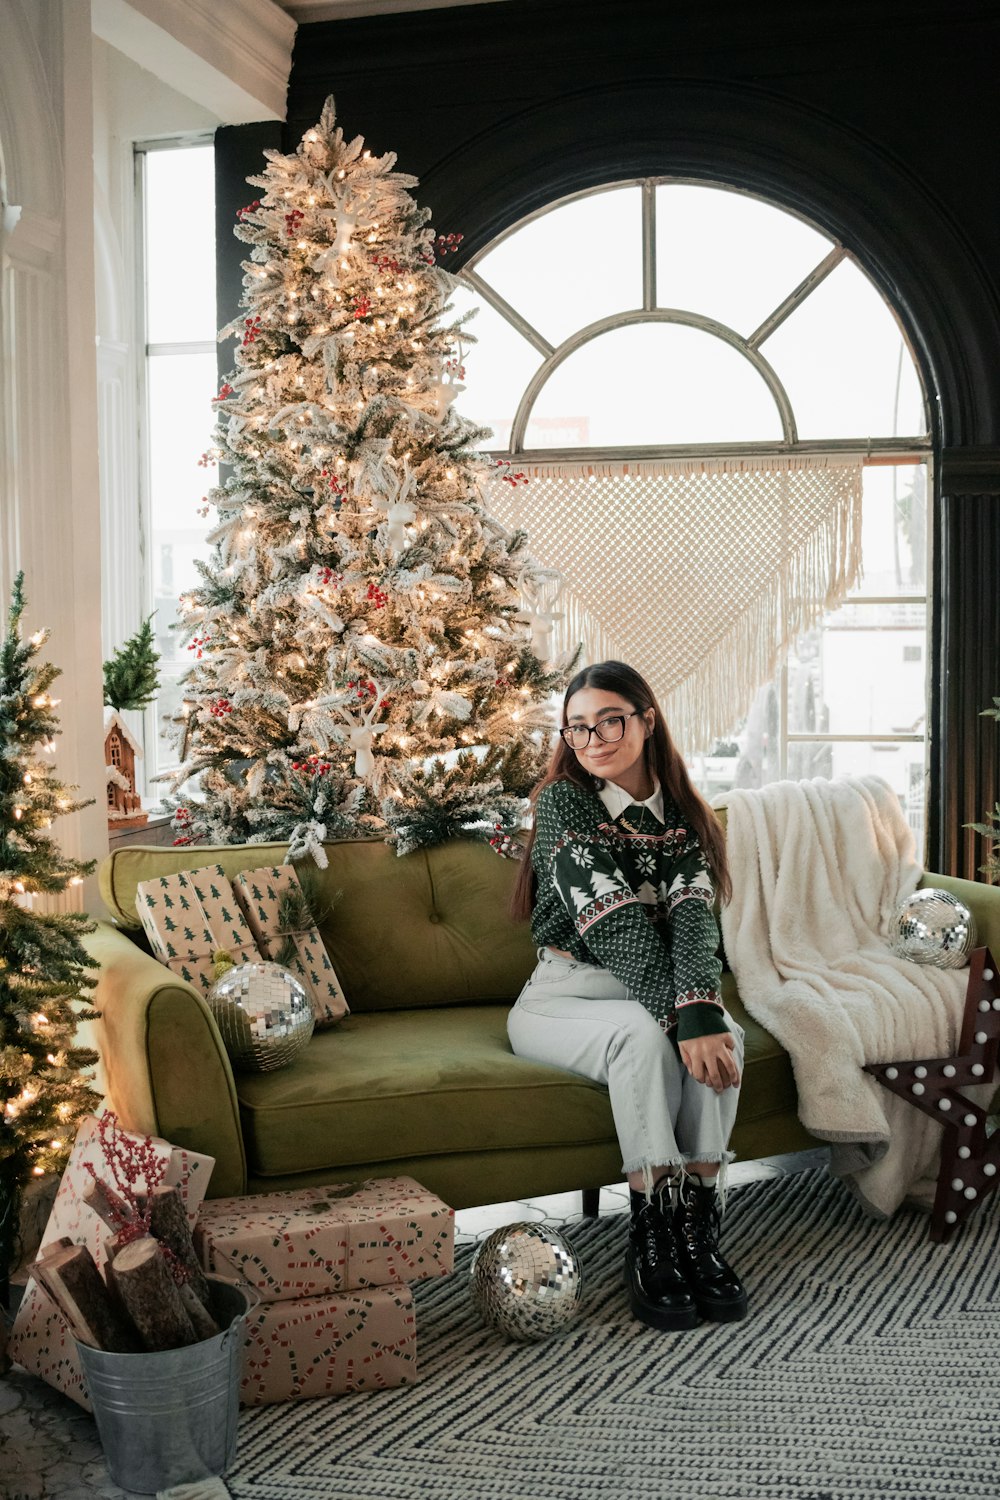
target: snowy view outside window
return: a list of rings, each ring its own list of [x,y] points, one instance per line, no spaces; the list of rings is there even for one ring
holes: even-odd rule
[[[747,718],[691,765],[707,795],[784,778],[879,773],[896,789],[921,846],[925,819],[929,450],[924,398],[914,363],[891,310],[853,259],[828,236],[781,209],[737,191],[688,183],[648,182],[598,190],[555,206],[515,227],[466,266],[455,312],[477,307],[476,344],[466,352],[461,414],[494,429],[493,451],[553,456],[560,450],[613,455],[620,448],[676,449],[693,458],[720,443],[781,450],[789,435],[772,390],[743,350],[750,350],[777,374],[794,418],[795,437],[813,450],[883,442],[864,472],[864,577],[852,600],[795,643],[774,682],[763,685]],[[179,595],[197,583],[196,561],[208,554],[200,499],[215,481],[215,465],[198,465],[209,444],[216,379],[213,150],[210,145],[143,152],[146,306],[148,579],[163,675],[159,704],[147,727],[151,774],[177,764],[160,727],[181,700],[178,679],[191,660],[170,629]],[[177,203],[185,203],[185,254],[176,256]]]
[[[201,499],[217,480],[217,465],[203,462],[212,426],[211,398],[217,393],[214,148],[210,144],[181,148],[145,149],[139,153],[144,232],[146,378],[145,465],[145,523],[147,583],[160,661],[160,693],[146,721],[147,779],[176,763],[176,756],[162,732],[164,716],[175,711],[181,700],[179,677],[191,662],[171,625],[176,621],[178,596],[198,583],[196,561],[207,559],[209,520]],[[177,212],[184,205],[184,253],[177,250]]]

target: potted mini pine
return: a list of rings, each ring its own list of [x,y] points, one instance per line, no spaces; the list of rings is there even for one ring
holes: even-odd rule
[[[109,830],[116,831],[144,826],[149,816],[142,808],[136,784],[136,761],[142,757],[142,748],[123,717],[126,712],[143,710],[155,698],[157,690],[159,654],[155,651],[151,614],[134,634],[104,664],[105,744],[105,755]]]

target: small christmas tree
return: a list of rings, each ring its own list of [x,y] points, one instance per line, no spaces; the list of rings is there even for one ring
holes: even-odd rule
[[[56,818],[88,805],[71,798],[72,790],[58,780],[47,757],[54,753],[58,722],[49,690],[59,671],[53,665],[32,665],[48,632],[22,639],[23,575],[19,573],[14,585],[7,636],[0,647],[0,1282],[14,1263],[21,1192],[31,1179],[64,1167],[79,1119],[99,1102],[86,1071],[96,1062],[96,1053],[73,1046],[76,1024],[96,1014],[81,1004],[95,981],[87,971],[97,966],[80,943],[81,935],[94,929],[94,923],[83,913],[42,913],[32,910],[33,896],[58,894],[91,872],[95,864],[66,858],[48,831]]]
[[[154,615],[150,615],[141,625],[135,635],[131,637],[103,664],[104,680],[104,704],[118,712],[143,709],[152,701],[157,692],[159,655],[155,649],[152,621]]]
[[[456,247],[459,236],[436,236],[408,191],[416,180],[394,171],[395,156],[373,157],[360,138],[346,143],[330,101],[293,156],[270,152],[264,174],[250,179],[262,195],[240,212],[236,233],[253,247],[245,269],[245,315],[224,332],[239,336],[235,368],[218,393],[214,450],[231,474],[207,499],[219,512],[200,586],[180,604],[195,662],[183,679],[185,705],[177,719],[182,763],[171,777],[175,790],[195,776],[203,801],[172,799],[179,842],[291,840],[290,857],[321,856],[323,838],[348,833],[387,837],[401,851],[444,839],[513,829],[546,757],[552,723],[546,700],[565,679],[566,663],[551,671],[538,656],[521,613],[521,593],[538,572],[526,554],[526,538],[492,520],[483,504],[483,484],[493,465],[473,449],[487,434],[456,414],[452,404],[462,387],[464,326],[445,321],[454,280],[436,261]]]

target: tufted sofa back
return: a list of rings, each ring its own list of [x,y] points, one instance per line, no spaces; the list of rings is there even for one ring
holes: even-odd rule
[[[329,908],[320,920],[320,931],[352,1010],[358,1012],[514,1000],[533,967],[535,959],[528,923],[513,923],[506,911],[517,867],[484,844],[462,840],[400,857],[381,841],[345,840],[325,845],[329,866],[324,872],[309,863],[302,868],[318,909]],[[134,902],[140,881],[218,863],[227,874],[283,862],[288,845],[278,843],[166,849],[129,845],[109,855],[98,870],[102,896],[115,923],[146,946]]]

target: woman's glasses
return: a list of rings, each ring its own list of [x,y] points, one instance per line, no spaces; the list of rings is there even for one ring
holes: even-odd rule
[[[591,726],[581,724],[568,726],[561,729],[560,734],[567,745],[575,751],[585,750],[589,746],[591,735],[596,734],[597,738],[606,743],[614,743],[624,738],[626,721],[630,718],[641,714],[642,711],[633,711],[627,714],[607,716]]]

